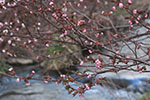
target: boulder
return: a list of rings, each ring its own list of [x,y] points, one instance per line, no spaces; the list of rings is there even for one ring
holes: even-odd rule
[[[32,59],[22,58],[21,58],[10,58],[6,61],[10,64],[15,65],[29,65],[37,63]]]

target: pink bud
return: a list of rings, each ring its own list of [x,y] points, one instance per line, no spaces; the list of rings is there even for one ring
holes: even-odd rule
[[[141,20],[141,16],[140,15],[136,18],[139,20]]]
[[[84,41],[87,45],[88,41],[87,40]]]
[[[64,37],[64,34],[62,34],[61,33],[60,38]]]
[[[58,82],[56,82],[56,86],[58,86]]]
[[[90,45],[93,45],[93,42],[90,42]]]
[[[126,56],[127,59],[130,59],[130,56]]]
[[[32,12],[34,11],[30,11],[30,14],[34,13]]]
[[[6,50],[4,49],[1,51],[4,53],[6,53]]]
[[[87,7],[88,6],[84,6],[85,10]]]
[[[81,60],[80,65],[83,65],[85,63],[82,61]]]
[[[61,74],[60,77],[65,78],[65,75]]]
[[[114,7],[113,5],[112,10],[115,11],[116,9],[115,5]]]
[[[64,34],[67,35],[67,31],[65,30]]]
[[[77,87],[78,91],[80,88],[81,87]]]
[[[100,3],[100,0],[97,0],[97,3]]]
[[[137,14],[137,10],[135,8],[133,11],[133,14]]]
[[[92,50],[88,50],[90,54],[91,52],[92,54]]]
[[[102,11],[101,14],[104,14],[104,11]]]
[[[51,2],[50,1],[49,5],[53,5],[55,3]]]
[[[135,21],[138,25],[139,22],[136,20]]]
[[[147,18],[148,16],[148,14],[144,14],[146,15],[143,17]]]
[[[118,34],[116,34],[112,36],[116,37],[114,38],[118,38]]]
[[[101,55],[99,54],[96,56],[101,57]]]
[[[130,19],[128,22],[129,25],[132,25],[132,21]]]
[[[13,71],[13,68],[12,67],[7,70],[12,71]]]
[[[0,42],[3,42],[3,38],[0,38]]]
[[[132,4],[132,0],[128,0],[128,3],[131,4]]]
[[[79,93],[79,97],[82,97],[81,93]]]
[[[32,71],[33,74],[35,74],[35,71]]]
[[[78,3],[77,5],[79,8],[80,4],[80,3]]]
[[[122,8],[123,8],[123,3],[119,3],[119,7]]]
[[[84,29],[83,31],[85,34],[86,30],[86,29]]]
[[[46,80],[43,82],[47,84],[49,82]]]
[[[20,82],[20,78],[18,78],[17,77],[16,82]]]
[[[85,84],[86,89],[89,90],[90,89],[88,85],[89,84]]]
[[[46,47],[49,47],[49,44],[46,44]]]
[[[91,78],[93,76],[90,74],[86,77]]]
[[[3,27],[3,23],[0,22],[0,28]]]
[[[8,40],[8,44],[11,44],[13,42],[10,40]]]
[[[139,72],[140,73],[142,73],[141,69]]]
[[[148,30],[147,28],[146,32],[150,32],[149,28]]]
[[[29,86],[30,85],[29,81],[27,84],[26,82],[26,86]]]
[[[83,0],[80,0],[80,2],[83,2]]]
[[[25,28],[25,24],[23,23],[21,24],[23,28]]]
[[[116,54],[119,54],[119,51],[116,51]]]

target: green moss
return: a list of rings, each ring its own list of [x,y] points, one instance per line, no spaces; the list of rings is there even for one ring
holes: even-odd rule
[[[58,46],[50,46],[48,49],[48,54],[53,55],[54,55],[55,52],[59,51],[63,51],[65,48],[60,45],[56,45]]]
[[[121,8],[117,7],[116,11],[114,11],[114,14],[118,16],[121,15],[125,16],[129,15],[126,11]]]
[[[136,100],[150,100],[150,92],[147,93],[142,97]]]
[[[8,69],[12,67],[12,66],[8,64],[4,61],[0,61],[0,72],[4,72],[8,71]]]

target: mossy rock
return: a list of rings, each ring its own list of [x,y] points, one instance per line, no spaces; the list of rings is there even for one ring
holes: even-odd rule
[[[54,59],[47,60],[43,62],[45,63],[41,65],[44,67],[44,68],[42,72],[45,73],[51,70],[57,70],[61,71],[59,70],[72,69],[77,69],[75,68],[71,68],[71,62],[74,64],[76,64],[80,62],[73,56],[74,55],[70,53],[67,48],[69,48],[74,54],[75,49],[78,49],[74,47],[69,45],[69,47],[67,44],[67,47],[60,45],[55,46],[57,45],[53,46],[50,46],[47,51],[47,55],[50,55],[52,59],[53,57]],[[76,55],[79,57],[82,57],[78,55],[78,52]]]
[[[126,11],[118,7],[117,8],[115,12],[114,10],[114,14],[118,16],[121,15],[125,16],[129,15]]]
[[[12,67],[12,66],[8,64],[4,61],[2,61],[4,60],[0,61],[0,72],[4,72],[8,71],[8,69]]]
[[[136,100],[150,100],[150,92],[146,93],[145,95],[138,99]]]

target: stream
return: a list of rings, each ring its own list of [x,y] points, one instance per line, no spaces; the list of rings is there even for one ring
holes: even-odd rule
[[[148,80],[144,79],[145,78],[129,79],[125,79],[111,78],[107,80],[111,80],[114,83],[119,85],[120,87],[121,88],[116,88],[110,85],[106,85],[102,86],[98,85],[93,87],[89,90],[87,90],[80,98],[77,94],[74,98],[71,94],[68,94],[67,89],[66,91],[64,87],[61,83],[57,86],[55,82],[50,82],[47,84],[41,81],[34,80],[30,80],[30,86],[26,86],[24,82],[25,81],[16,82],[16,79],[14,78],[2,77],[0,81],[0,100],[94,100],[135,100],[143,95],[143,93],[149,91],[150,85],[148,85]],[[33,69],[26,72],[24,72],[18,75],[18,76],[22,76],[26,75],[28,76]],[[36,73],[33,77],[35,78],[39,78],[43,77]],[[69,84],[73,86],[74,87],[78,87],[79,85],[72,83]],[[57,76],[54,73],[50,74],[53,77]],[[124,84],[123,86],[121,85]]]

